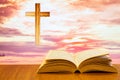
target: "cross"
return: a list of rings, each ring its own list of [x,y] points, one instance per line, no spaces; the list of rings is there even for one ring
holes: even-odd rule
[[[49,17],[50,16],[50,12],[40,12],[40,3],[35,3],[35,12],[26,12],[26,16],[35,16],[35,41],[36,45],[39,45],[40,43],[40,17]]]

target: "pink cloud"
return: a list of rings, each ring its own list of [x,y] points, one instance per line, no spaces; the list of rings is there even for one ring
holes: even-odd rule
[[[98,10],[103,10],[104,8],[103,7],[107,7],[109,5],[118,4],[120,4],[120,0],[83,0],[79,1],[81,0],[77,0],[74,2],[70,3],[71,5],[72,6],[76,8],[76,9],[80,9],[86,7],[92,8]],[[107,5],[107,6],[106,6],[106,5]]]
[[[27,43],[23,42],[0,42],[0,54],[1,54],[3,55],[4,53],[4,56],[0,56],[1,57],[2,57],[0,60],[0,64],[25,64],[23,63],[28,64],[37,64],[35,63],[39,64],[48,52],[50,50],[54,50],[58,48],[57,46],[53,45],[49,45],[49,44],[37,46],[32,42],[25,42]]]
[[[51,41],[56,43],[64,39],[65,36],[61,36],[53,35],[44,35],[41,37],[45,40]],[[53,32],[53,31],[52,30],[52,32]]]
[[[87,50],[87,49],[95,48],[95,47],[101,47],[101,44],[103,42],[102,40],[95,40],[95,39],[85,38],[84,36],[83,38],[78,38],[77,41],[74,41],[74,40],[72,41],[72,39],[73,37],[70,38],[70,37],[66,37],[64,36],[63,38],[62,37],[60,41],[56,42],[57,46],[58,46],[58,49],[63,49],[69,52],[72,52],[75,53],[83,50]],[[74,36],[75,37],[75,36]],[[82,40],[81,40],[82,39]],[[66,41],[67,40],[67,41]]]
[[[110,57],[113,59],[120,59],[120,54],[110,54]]]
[[[3,4],[11,3],[13,1],[7,0],[0,0],[0,3]]]
[[[35,57],[41,55],[39,56],[43,56],[40,53],[45,54],[50,50],[61,49],[61,48],[69,52],[73,52],[73,53],[93,48],[100,47],[106,48],[113,51],[113,54],[116,49],[119,53],[119,42],[117,43],[112,41],[102,40],[102,38],[98,38],[97,35],[92,32],[93,27],[97,28],[94,25],[94,23],[98,22],[99,24],[108,25],[108,26],[112,24],[115,25],[119,25],[120,21],[119,19],[120,17],[120,10],[119,8],[120,0],[73,0],[75,1],[64,0],[64,4],[62,1],[52,0],[51,1],[53,2],[48,6],[52,6],[50,10],[51,14],[50,21],[50,25],[49,24],[46,26],[50,26],[44,30],[45,34],[43,32],[41,36],[43,40],[52,42],[53,43],[52,45],[45,43],[43,44],[45,45],[41,45],[38,47],[32,42],[30,42],[23,44],[20,42],[1,42],[0,45],[0,51],[5,51],[7,56],[20,57],[30,57],[34,56]],[[4,4],[6,4],[1,7],[0,8],[0,22],[3,22],[5,18],[6,19],[12,18],[12,16],[16,15],[18,10],[20,9],[20,7],[19,3],[26,1],[24,0],[20,0],[14,1],[16,0],[10,0],[13,2],[7,2],[7,0],[1,0],[0,3]],[[8,37],[17,36],[30,36],[24,34],[18,30],[17,29],[7,28],[0,27],[0,36]],[[34,26],[35,25],[31,22],[23,22],[24,25],[30,26]],[[71,40],[77,37],[79,37],[80,38],[76,41],[73,41]],[[66,34],[59,35],[55,35],[58,33],[64,33]],[[64,28],[68,30],[64,32]],[[69,40],[68,42],[64,42],[65,40]],[[51,27],[54,26],[55,24],[55,27]],[[7,4],[10,3],[10,5]],[[10,62],[7,60],[6,60],[6,61]],[[18,26],[13,26],[16,27]],[[8,52],[13,52],[11,53]]]
[[[58,47],[54,45],[45,44],[47,45],[36,46],[33,42],[25,42],[27,43],[19,42],[0,42],[0,51],[6,51],[10,52],[8,51],[17,53],[30,52],[46,52],[50,50],[55,49]]]
[[[75,40],[73,39],[72,41],[72,38],[67,38],[67,37],[58,42],[57,41],[57,46],[58,44],[59,48],[61,48],[69,52],[73,52],[74,53],[85,50],[99,47],[109,49],[112,53],[116,53],[117,50],[119,53],[119,49],[120,43],[119,42],[109,41],[97,39],[87,38],[89,37],[82,36],[82,37]],[[75,36],[74,37],[75,39]],[[66,40],[68,41],[65,41]]]
[[[21,5],[19,4],[26,1],[27,0],[20,0],[14,1],[16,0],[12,1],[14,0],[0,0],[0,6],[1,4],[0,11],[0,23],[4,23],[5,20],[10,18],[16,15],[17,11],[19,10]]]
[[[108,24],[112,24],[115,25],[113,24],[118,25],[120,24],[120,18],[114,18],[116,19],[106,20],[101,20],[105,23]]]
[[[73,31],[75,28],[75,27],[81,31],[78,32],[82,31],[81,34],[84,30],[85,33],[86,30],[90,30],[91,26],[93,26],[92,24],[96,23],[96,22],[100,24],[104,24],[111,25],[111,24],[118,25],[119,23],[119,19],[120,15],[119,17],[120,11],[119,6],[120,6],[119,4],[120,0],[115,0],[117,1],[113,0],[79,0],[71,1],[67,0],[69,1],[63,1],[65,2],[64,4],[60,3],[56,2],[58,1],[53,0],[53,3],[50,4],[52,4],[58,4],[58,7],[52,9],[51,12],[54,17],[55,15],[55,18],[51,21],[53,25],[58,25],[58,27],[62,26],[66,27],[70,27]],[[55,6],[57,5],[53,5]],[[62,17],[63,16],[65,17]],[[60,25],[61,24],[63,25]]]
[[[89,49],[100,47],[107,48],[107,49],[111,48],[110,46],[112,46],[116,47],[117,50],[119,50],[119,44],[114,42],[108,42],[107,40],[107,42],[99,40],[92,39],[88,38],[84,38],[83,37],[84,41],[79,40],[81,41],[66,43],[65,43],[61,41],[65,39],[66,38],[61,38],[61,40],[57,40],[59,41],[55,43],[58,45],[54,46],[56,45],[49,45],[49,44],[38,46],[34,46],[36,45],[32,42],[25,43],[19,42],[1,42],[0,45],[0,53],[4,53],[5,54],[5,58],[4,60],[0,60],[1,63],[11,63],[9,62],[13,61],[12,64],[15,63],[19,63],[20,60],[20,62],[20,63],[24,63],[23,60],[23,59],[27,58],[28,59],[35,57],[33,58],[39,57],[45,57],[45,55],[49,52],[47,51],[52,50],[61,49],[61,48],[69,52],[75,53],[78,52]],[[54,42],[54,37],[51,37],[51,39],[46,39],[49,40]],[[28,61],[30,62],[25,61],[25,63],[30,63],[31,63],[32,59],[30,60]],[[12,60],[5,60],[10,58],[9,57],[14,57],[12,58],[10,59]],[[112,56],[112,58],[114,58],[115,60],[116,56]],[[36,60],[35,60],[34,59],[32,63],[34,63],[34,60],[35,62],[36,64]],[[107,45],[109,44],[109,45],[108,47],[104,47]],[[19,60],[18,60],[16,59],[19,58],[21,59]],[[38,59],[41,60],[40,58]],[[18,62],[13,62],[16,61]]]
[[[39,53],[35,52],[28,52],[22,53],[24,52],[20,53],[16,52],[12,52],[12,50],[10,51],[5,50],[7,51],[2,51],[1,49],[0,53],[2,57],[9,57],[7,56],[18,57],[34,57],[41,56],[41,57],[45,55],[45,52],[44,54],[40,52]],[[32,54],[31,55],[31,53],[32,53]],[[3,55],[4,56],[2,56],[2,55]]]
[[[120,53],[116,54],[110,54],[110,58],[112,59],[112,63],[115,64],[119,64],[120,62]]]
[[[17,29],[9,28],[0,27],[0,36],[8,37],[17,36],[31,36],[33,35],[28,35],[24,34]]]
[[[109,22],[115,24],[120,24],[120,18],[116,19],[114,19]]]

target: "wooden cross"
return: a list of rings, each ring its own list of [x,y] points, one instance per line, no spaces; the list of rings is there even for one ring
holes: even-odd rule
[[[36,45],[39,45],[40,43],[40,17],[49,17],[50,16],[50,12],[40,12],[40,3],[35,3],[35,12],[26,12],[26,16],[35,16],[35,41]]]

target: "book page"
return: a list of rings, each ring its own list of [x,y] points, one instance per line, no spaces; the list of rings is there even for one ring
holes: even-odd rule
[[[48,52],[48,54],[45,59],[47,60],[52,59],[61,59],[70,61],[74,63],[75,65],[75,61],[73,55],[73,54],[65,52],[67,51],[61,50],[52,50]]]
[[[94,57],[105,55],[109,54],[108,53],[108,50],[102,48],[98,48],[96,49],[92,49],[80,52],[76,54],[75,55],[75,59],[77,67],[81,64],[80,63],[87,59]]]
[[[100,64],[105,65],[110,65],[111,63],[110,64],[111,60],[108,56],[109,55],[103,55],[105,56],[101,56],[87,59],[83,61],[82,62],[79,66],[78,68],[80,69],[81,68],[87,65],[95,64],[102,65]]]

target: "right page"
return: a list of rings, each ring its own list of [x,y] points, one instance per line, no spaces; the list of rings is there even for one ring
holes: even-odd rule
[[[84,50],[86,51],[79,52],[75,54],[75,60],[77,67],[85,60],[91,58],[99,56],[106,55],[109,53],[107,49],[99,48],[95,48],[97,49]]]
[[[88,59],[83,61],[79,66],[78,68],[80,69],[81,68],[85,66],[94,64],[99,65],[111,65],[111,60],[108,55],[103,55],[105,56],[102,56],[91,58]]]

